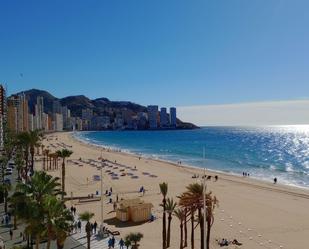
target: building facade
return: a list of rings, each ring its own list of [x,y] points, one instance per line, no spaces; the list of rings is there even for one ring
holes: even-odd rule
[[[165,128],[169,127],[169,119],[167,111],[168,110],[164,107],[163,106],[160,110],[160,126],[161,128]]]
[[[174,128],[178,127],[177,126],[177,116],[176,109],[175,107],[171,107],[170,110],[170,126]]]
[[[158,106],[156,105],[149,105],[147,108],[148,112],[148,116],[149,128],[152,129],[157,129],[158,127]]]

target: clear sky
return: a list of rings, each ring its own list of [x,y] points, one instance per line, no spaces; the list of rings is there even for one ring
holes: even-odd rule
[[[93,98],[104,96],[114,100],[131,100],[138,103],[183,106],[303,99],[309,98],[309,0],[303,0],[129,0],[74,0],[30,1],[0,0],[0,82],[7,84],[10,93],[31,88],[44,89],[59,97],[70,95],[83,94]]]

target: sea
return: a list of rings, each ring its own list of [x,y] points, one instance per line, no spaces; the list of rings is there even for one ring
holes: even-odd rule
[[[210,169],[216,171],[228,173],[242,176],[243,171],[249,173],[250,177],[271,182],[276,177],[279,183],[304,188],[309,188],[309,126],[303,125],[294,126],[272,126],[250,127],[202,127],[201,129],[189,130],[167,130],[145,131],[109,131],[75,132],[74,135],[76,138],[92,144],[135,154],[140,156],[164,160],[177,163],[181,160],[181,165],[187,165]]]

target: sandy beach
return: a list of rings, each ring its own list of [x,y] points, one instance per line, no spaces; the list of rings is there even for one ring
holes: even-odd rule
[[[241,242],[242,246],[232,245],[224,248],[242,248],[251,249],[266,248],[270,249],[275,248],[304,249],[309,248],[306,238],[309,233],[309,190],[290,187],[256,180],[250,178],[206,171],[206,175],[218,175],[219,181],[207,180],[207,190],[212,191],[219,201],[219,206],[215,212],[215,221],[212,229],[211,248],[220,248],[215,239],[225,238],[231,240],[236,239]],[[72,133],[54,133],[46,136],[43,144],[52,152],[62,148],[59,144],[69,145],[73,153],[66,165],[66,191],[69,196],[86,196],[100,190],[100,182],[93,180],[93,175],[100,175],[100,170],[86,163],[81,163],[82,166],[74,164],[71,160],[76,161],[80,159],[85,160],[92,159],[96,160],[100,157],[138,169],[133,173],[139,177],[135,180],[128,176],[121,177],[117,180],[112,180],[110,175],[103,170],[104,190],[113,187],[113,198],[119,197],[125,199],[138,197],[153,204],[153,214],[157,217],[155,221],[136,225],[121,223],[116,220],[112,204],[107,204],[108,200],[106,199],[104,209],[104,220],[112,230],[119,230],[122,238],[131,231],[137,231],[144,234],[140,248],[160,248],[162,241],[161,237],[162,229],[162,209],[159,205],[162,199],[159,189],[159,183],[168,182],[168,197],[172,197],[177,201],[177,195],[185,191],[187,185],[194,182],[200,182],[201,178],[192,178],[193,174],[203,175],[202,169],[189,168],[167,162],[144,158],[122,152],[108,151],[98,147],[80,142],[72,137]],[[72,201],[79,213],[87,210],[95,213],[95,220],[100,224],[100,202],[78,203],[78,201]],[[180,235],[179,220],[173,216],[172,225],[171,248],[179,248],[179,241]],[[196,248],[199,248],[199,227],[195,232]],[[51,175],[60,177],[60,170],[48,171]],[[138,191],[142,185],[147,190],[144,197]],[[42,169],[42,164],[40,160],[36,165],[38,170]],[[190,230],[188,225],[188,244],[190,244]],[[142,172],[146,172],[158,177],[150,177]],[[119,169],[115,169],[115,173],[120,173]],[[67,206],[72,205],[69,200]]]

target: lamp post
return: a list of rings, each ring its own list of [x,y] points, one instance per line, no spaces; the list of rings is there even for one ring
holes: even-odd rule
[[[100,178],[101,176],[101,218],[102,224],[104,224],[104,220],[103,205],[104,205],[103,198],[103,176],[102,169],[103,171],[103,166],[104,162],[103,164],[103,159],[101,159],[102,161],[100,172],[101,174]]]
[[[206,168],[204,164],[204,168],[203,183],[203,201],[204,215],[203,220],[204,218],[204,225],[203,223],[204,233],[204,238],[203,236],[204,242],[204,249],[206,249],[206,217],[207,213],[206,206],[206,186],[207,188],[206,183]],[[203,159],[205,160],[205,147],[203,147]],[[203,162],[205,163],[205,161]]]

